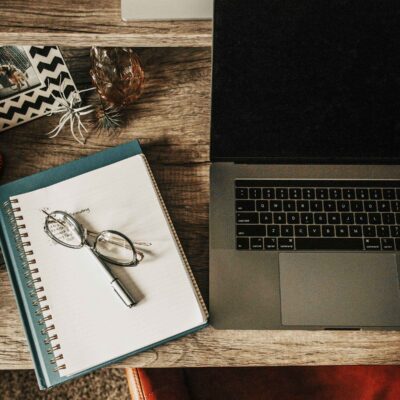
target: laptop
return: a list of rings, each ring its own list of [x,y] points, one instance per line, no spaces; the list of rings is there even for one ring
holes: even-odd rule
[[[213,0],[121,0],[121,10],[123,21],[142,20],[205,20],[212,19],[213,11]]]
[[[261,0],[246,2],[238,0],[215,0],[211,135],[210,263],[210,305],[212,326],[223,329],[400,329],[400,51],[400,3],[395,1],[283,1]]]

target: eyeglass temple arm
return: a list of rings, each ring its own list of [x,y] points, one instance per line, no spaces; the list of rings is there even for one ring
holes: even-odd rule
[[[140,246],[145,246],[147,247],[152,246],[152,243],[148,242],[138,241],[133,241],[134,244]],[[91,236],[96,236],[100,234],[98,233],[93,231],[87,230],[87,234]],[[110,243],[121,246],[121,244],[114,240],[109,240]]]

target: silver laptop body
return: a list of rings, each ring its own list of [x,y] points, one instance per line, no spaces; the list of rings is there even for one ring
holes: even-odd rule
[[[213,0],[121,0],[121,8],[122,18],[124,21],[143,20],[203,20],[212,19],[213,11]]]
[[[210,300],[211,324],[217,329],[400,329],[400,111],[400,58],[395,50],[400,44],[400,26],[392,16],[400,13],[400,4],[384,1],[381,6],[369,0],[363,3],[363,10],[358,10],[356,2],[336,2],[330,7],[318,2],[277,2],[262,0],[251,4],[237,0],[216,0],[214,22],[213,87],[211,134],[210,263]],[[292,227],[286,226],[290,218]]]

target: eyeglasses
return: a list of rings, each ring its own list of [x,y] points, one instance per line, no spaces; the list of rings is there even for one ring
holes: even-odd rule
[[[136,250],[134,243],[126,235],[114,230],[107,230],[97,233],[86,229],[73,217],[69,214],[62,211],[57,211],[49,213],[42,211],[47,215],[44,228],[48,236],[56,242],[66,247],[74,249],[79,249],[85,246],[89,246],[97,256],[105,261],[118,266],[135,266],[144,259],[144,255],[142,252]],[[87,238],[92,237],[93,244],[91,246]],[[151,245],[148,243],[142,242],[138,242],[139,245]]]
[[[72,249],[81,249],[85,247],[97,258],[110,280],[111,285],[115,291],[128,307],[131,307],[137,303],[112,273],[110,269],[103,261],[117,266],[130,267],[138,265],[144,259],[144,254],[136,249],[134,244],[150,247],[151,243],[141,242],[133,242],[126,236],[118,231],[110,230],[106,230],[99,233],[89,231],[80,224],[76,219],[66,212],[60,211],[49,212],[42,210],[46,215],[44,229],[47,235],[57,243]],[[91,236],[91,240],[87,239]]]

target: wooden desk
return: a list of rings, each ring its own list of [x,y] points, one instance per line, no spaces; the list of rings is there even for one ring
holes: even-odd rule
[[[35,0],[31,1],[23,0],[1,0],[0,19],[0,44],[53,45],[58,44],[73,46],[90,46],[95,43],[104,46],[141,46],[145,47],[172,46],[211,46],[212,21],[137,21],[127,22],[121,21],[120,0]]]
[[[140,139],[153,170],[204,297],[208,298],[208,246],[209,152],[210,78],[210,49],[171,48],[167,49],[139,49],[146,72],[147,81],[144,96],[132,109],[128,124],[118,136],[91,135],[85,147],[78,145],[66,130],[52,141],[43,134],[53,128],[57,119],[45,117],[0,135],[0,150],[6,156],[6,167],[1,178],[1,184],[136,138]],[[400,364],[400,332],[266,331],[217,331],[210,327],[200,332],[125,360],[119,366],[142,367],[178,367],[288,365],[372,364]],[[5,267],[0,265],[0,369],[16,369],[33,368]],[[88,85],[88,49],[64,49],[64,53],[74,78],[81,88]]]

